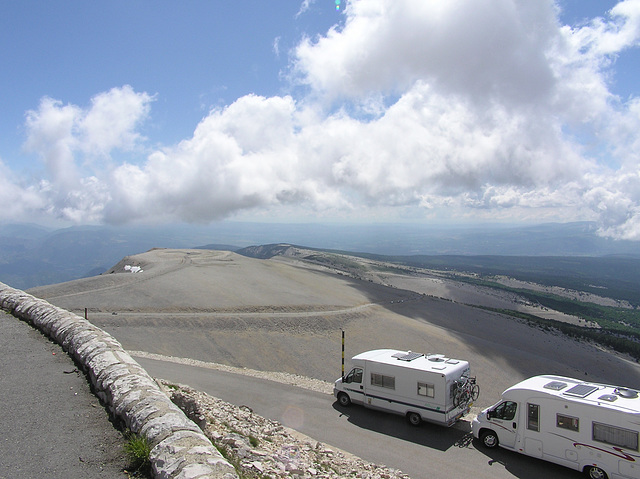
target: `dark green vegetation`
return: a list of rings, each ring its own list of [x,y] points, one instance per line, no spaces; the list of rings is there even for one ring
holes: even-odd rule
[[[511,310],[488,308],[482,308],[526,320],[530,326],[537,327],[548,331],[555,330],[575,339],[592,341],[615,350],[622,353],[628,354],[638,361],[640,361],[640,332],[634,331],[622,332],[614,328],[602,327],[604,328],[591,328],[543,318],[528,314]]]
[[[533,304],[580,318],[585,323],[576,325],[535,316],[514,310],[484,308],[526,320],[530,325],[549,330],[555,330],[574,338],[590,340],[640,359],[640,258],[612,256],[606,257],[527,257],[493,256],[390,256],[312,249],[313,253],[304,255],[302,260],[336,269],[354,277],[365,278],[366,269],[407,275],[425,273],[427,269],[433,274],[453,280],[513,293]],[[626,307],[612,307],[531,289],[510,287],[499,282],[501,278],[508,277],[545,286],[554,286],[575,291],[578,298],[589,298],[587,293],[624,302]],[[290,245],[277,244],[242,249],[238,252],[249,256],[266,258],[286,253]],[[358,257],[376,261],[373,265],[366,266],[349,257]]]
[[[146,437],[142,435],[135,434],[131,432],[126,433],[127,441],[124,446],[124,450],[129,460],[129,469],[136,477],[151,477],[151,468],[150,457],[151,447]]]
[[[575,325],[539,317],[511,310],[493,310],[498,312],[523,319],[533,325],[547,329],[555,329],[571,337],[594,341],[640,360],[640,259],[627,257],[573,257],[569,258],[549,257],[513,257],[491,256],[469,257],[453,256],[431,257],[377,257],[372,259],[395,262],[412,268],[422,268],[443,271],[452,279],[497,289],[517,294],[532,303],[585,320],[585,325]],[[498,282],[496,276],[508,276],[524,281],[592,293],[601,296],[628,302],[631,308],[604,306],[594,303],[529,289],[508,287]],[[589,327],[587,323],[596,323],[599,327]]]
[[[530,301],[551,309],[575,316],[587,321],[595,323],[600,327],[590,327],[565,323],[507,310],[498,311],[525,319],[530,323],[534,323],[545,328],[553,328],[571,337],[587,339],[612,348],[620,352],[629,354],[640,361],[640,308],[632,308],[607,307],[592,303],[579,301],[546,293],[541,293],[523,289],[509,288],[497,283],[488,281],[478,281],[479,283],[506,290],[516,293]]]
[[[516,293],[531,302],[536,303],[544,307],[582,318],[586,321],[592,321],[602,326],[625,332],[640,331],[640,310],[636,306],[632,308],[614,307],[604,306],[590,302],[580,301],[556,295],[519,288],[511,288],[492,281],[465,278],[464,281]]]
[[[438,276],[516,294],[530,303],[579,318],[585,322],[577,325],[543,318],[508,309],[492,310],[500,313],[526,320],[529,324],[546,329],[553,329],[575,338],[590,340],[640,359],[640,258],[615,256],[599,257],[525,257],[503,256],[391,256],[302,248],[311,254],[302,254],[300,259],[338,270],[348,275],[364,279],[366,275],[366,270],[410,275],[430,272]],[[622,307],[607,306],[531,289],[510,287],[500,283],[501,276],[545,286],[554,286],[575,291],[574,296],[585,299],[589,297],[587,293],[624,302]],[[287,253],[290,245],[277,244],[246,248],[237,252],[248,256],[266,258]],[[367,266],[356,261],[357,256],[376,262]]]
[[[555,286],[592,293],[601,296],[626,301],[635,306],[640,306],[640,256],[567,257],[543,256],[457,256],[450,255],[432,256],[393,256],[371,255],[356,253],[346,253],[351,255],[415,267],[444,271],[473,273],[481,278],[487,278],[502,275],[547,286]],[[490,286],[498,286],[494,281]],[[462,280],[464,277],[455,277]]]

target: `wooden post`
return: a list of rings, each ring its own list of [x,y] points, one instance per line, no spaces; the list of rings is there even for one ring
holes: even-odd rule
[[[88,308],[85,308],[84,311],[84,317],[86,321],[88,318]]]

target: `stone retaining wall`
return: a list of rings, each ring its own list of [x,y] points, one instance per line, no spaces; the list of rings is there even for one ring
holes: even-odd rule
[[[99,398],[105,403],[112,414],[121,419],[132,432],[143,435],[148,439],[152,447],[150,459],[155,478],[186,478],[238,479],[237,475],[232,465],[227,462],[195,423],[187,418],[183,412],[175,405],[141,366],[126,352],[115,338],[83,318],[24,292],[0,283],[0,307],[18,318],[30,323],[63,347],[86,371]]]

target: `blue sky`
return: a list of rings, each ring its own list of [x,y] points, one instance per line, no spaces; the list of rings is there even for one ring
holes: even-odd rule
[[[640,240],[640,0],[567,0],[530,2],[526,0],[342,0],[338,11],[334,0],[238,1],[226,2],[193,0],[189,2],[3,2],[0,18],[0,220],[75,223],[206,223],[228,219],[318,222],[537,222],[590,220],[598,222],[602,236]]]
[[[312,5],[300,16],[301,4],[296,1],[279,1],[239,0],[235,1],[151,2],[92,2],[72,1],[63,5],[47,2],[8,2],[2,6],[0,41],[2,45],[2,121],[3,160],[10,164],[14,161],[29,161],[24,156],[17,158],[24,142],[24,118],[26,111],[36,108],[41,98],[47,96],[71,104],[86,106],[94,95],[125,84],[155,96],[152,119],[143,126],[145,135],[157,143],[172,144],[191,135],[196,125],[212,107],[224,106],[249,93],[270,96],[288,92],[292,87],[279,77],[288,67],[288,52],[305,35],[314,36],[325,32],[342,18],[332,0]],[[273,50],[277,40],[280,54]]]

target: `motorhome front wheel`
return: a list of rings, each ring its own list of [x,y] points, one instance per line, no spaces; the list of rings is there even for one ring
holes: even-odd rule
[[[497,435],[493,431],[489,430],[485,430],[481,435],[481,441],[484,446],[488,448],[495,448],[499,443]]]
[[[607,479],[607,475],[601,468],[594,466],[593,466],[588,469],[588,477],[591,479]]]
[[[350,406],[351,402],[350,398],[349,397],[346,393],[339,393],[338,396],[338,401],[341,406],[346,407]]]

